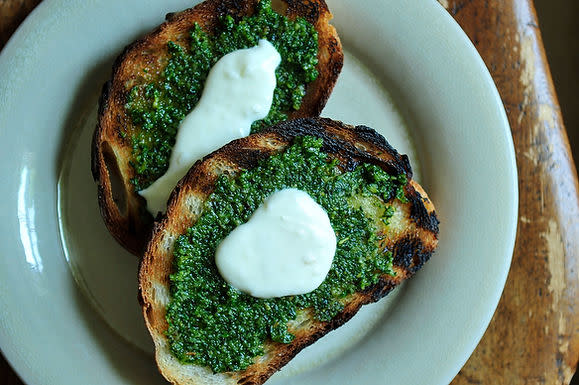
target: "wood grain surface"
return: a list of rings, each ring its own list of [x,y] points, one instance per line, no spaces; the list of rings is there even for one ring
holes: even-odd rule
[[[488,67],[499,90],[508,115],[515,145],[519,177],[520,197],[518,231],[512,265],[503,295],[489,328],[474,353],[453,381],[453,385],[476,384],[569,384],[579,360],[579,202],[577,174],[571,158],[567,137],[545,56],[533,3],[529,0],[440,0],[440,2],[458,22],[473,42]],[[0,0],[0,49],[4,45],[19,24],[41,0]],[[5,361],[0,356],[0,384],[23,385]]]
[[[471,38],[488,67],[499,90],[509,118],[516,151],[520,195],[518,232],[511,269],[503,295],[492,322],[477,349],[452,384],[568,384],[576,368],[579,357],[579,212],[577,176],[544,52],[534,7],[531,1],[450,0],[442,3]]]

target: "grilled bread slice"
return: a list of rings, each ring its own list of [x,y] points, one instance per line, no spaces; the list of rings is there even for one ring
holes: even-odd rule
[[[413,179],[407,156],[398,154],[376,131],[364,126],[349,126],[337,121],[321,118],[307,118],[281,123],[257,134],[231,142],[194,165],[172,193],[166,217],[155,225],[152,238],[141,262],[139,278],[139,296],[146,324],[155,343],[157,365],[166,379],[175,384],[261,384],[295,356],[299,351],[347,321],[365,304],[377,301],[421,268],[436,248],[438,235],[438,222],[433,205],[422,188]],[[170,276],[174,262],[172,252],[175,239],[196,222],[220,175],[224,174],[234,177],[242,171],[254,168],[261,160],[283,151],[291,145],[294,138],[307,135],[323,139],[322,151],[338,161],[338,167],[349,171],[362,162],[376,165],[392,175],[405,174],[408,182],[403,188],[406,199],[391,201],[400,215],[391,218],[390,224],[383,230],[381,250],[390,250],[393,254],[393,268],[395,275],[382,274],[377,283],[347,297],[345,308],[329,321],[323,322],[316,319],[307,310],[301,313],[300,321],[289,321],[288,330],[296,336],[292,343],[286,344],[270,341],[265,343],[263,356],[257,357],[246,370],[213,374],[209,368],[191,364],[183,364],[172,355],[166,333],[168,327],[166,308],[170,298]]]
[[[129,91],[136,85],[155,80],[166,64],[168,57],[168,41],[174,42],[184,47],[188,45],[190,31],[197,22],[210,36],[220,23],[224,15],[231,15],[236,18],[253,14],[260,0],[208,0],[192,8],[179,13],[168,14],[164,23],[148,35],[128,46],[115,62],[111,80],[105,84],[100,100],[98,119],[92,147],[92,174],[98,186],[98,197],[101,213],[110,232],[125,248],[134,254],[140,255],[149,237],[153,219],[147,211],[144,199],[138,195],[131,180],[137,175],[131,163],[134,155],[129,135],[140,128],[133,123],[125,108]],[[332,16],[324,0],[279,0],[271,6],[275,11],[293,19],[301,16],[314,26],[318,34],[318,78],[307,85],[305,95],[298,110],[286,111],[289,118],[316,116],[321,112],[332,90],[342,67],[343,57],[341,45],[334,27],[328,24]]]

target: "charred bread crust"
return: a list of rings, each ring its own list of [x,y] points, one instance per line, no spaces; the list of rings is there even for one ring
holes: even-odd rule
[[[421,268],[435,250],[438,240],[438,221],[433,205],[420,185],[411,179],[412,172],[407,158],[394,150],[383,137],[367,127],[362,126],[354,127],[325,118],[308,118],[281,123],[257,134],[232,142],[196,163],[172,193],[166,217],[155,225],[152,239],[141,262],[139,277],[139,297],[146,323],[155,343],[157,362],[162,373],[169,381],[179,384],[186,380],[178,374],[185,366],[174,360],[171,365],[166,365],[166,355],[171,355],[163,339],[168,326],[165,316],[165,307],[157,296],[160,287],[169,288],[169,275],[172,269],[172,243],[178,235],[183,234],[196,220],[200,214],[203,201],[210,195],[219,176],[223,174],[235,176],[242,170],[254,167],[262,160],[287,148],[296,136],[309,135],[324,139],[322,150],[338,160],[341,167],[348,169],[359,163],[370,162],[390,172],[406,174],[409,179],[404,191],[409,202],[398,205],[404,214],[405,221],[403,230],[389,231],[380,247],[392,251],[395,276],[383,275],[377,284],[352,295],[343,311],[329,322],[321,322],[312,318],[304,325],[294,329],[290,322],[290,330],[297,337],[289,344],[266,342],[265,347],[266,354],[245,370],[221,374],[224,384],[261,384],[295,356],[299,351],[346,322],[365,304],[377,301]]]
[[[113,65],[112,78],[105,84],[99,101],[98,120],[92,143],[91,169],[93,177],[98,186],[98,198],[101,213],[108,229],[118,242],[135,255],[141,255],[150,235],[153,219],[147,211],[144,199],[138,195],[130,181],[136,175],[129,162],[132,157],[132,148],[129,138],[120,134],[135,129],[125,111],[126,94],[134,85],[151,81],[164,66],[167,59],[167,42],[171,41],[184,46],[188,40],[188,31],[198,22],[209,35],[214,32],[221,17],[227,13],[236,18],[253,14],[259,0],[208,0],[182,12],[168,14],[165,22],[147,35],[126,47]],[[300,109],[289,113],[289,119],[319,115],[329,97],[343,65],[343,54],[341,44],[334,27],[328,24],[332,16],[324,0],[280,0],[274,9],[290,18],[303,17],[313,24],[318,33],[319,50],[318,55],[318,78],[308,85]],[[140,70],[145,67],[151,69],[147,75]]]

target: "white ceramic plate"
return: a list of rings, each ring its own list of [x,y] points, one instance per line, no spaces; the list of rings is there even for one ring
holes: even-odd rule
[[[362,2],[328,0],[347,54],[344,72],[323,115],[353,123],[365,123],[382,131],[396,148],[409,154],[422,182],[436,205],[441,224],[440,247],[430,262],[388,302],[368,309],[352,325],[319,342],[330,359],[310,370],[303,362],[321,361],[313,350],[295,369],[273,379],[271,384],[386,384],[448,384],[466,360],[485,331],[500,297],[509,268],[515,234],[518,202],[516,168],[510,131],[499,96],[481,59],[459,27],[434,0],[366,0]],[[96,192],[90,176],[89,145],[100,87],[109,75],[112,62],[125,45],[163,21],[163,14],[192,6],[190,1],[180,0],[82,1],[44,0],[20,28],[0,55],[0,145],[1,177],[0,316],[0,348],[27,384],[164,384],[148,351],[150,347],[136,304],[136,260],[119,249],[103,227],[96,204]]]

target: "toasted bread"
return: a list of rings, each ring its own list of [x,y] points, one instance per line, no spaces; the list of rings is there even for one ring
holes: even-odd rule
[[[114,64],[112,78],[105,84],[100,100],[97,125],[92,144],[92,174],[98,186],[98,197],[101,213],[110,232],[127,250],[137,255],[141,254],[150,234],[153,218],[147,211],[144,199],[138,195],[131,180],[137,175],[131,163],[133,156],[132,144],[127,134],[139,129],[132,121],[126,111],[127,95],[134,85],[155,80],[167,61],[169,41],[185,47],[189,38],[188,33],[197,22],[210,36],[224,15],[239,17],[253,14],[259,0],[208,0],[190,9],[177,13],[168,14],[165,22],[152,32],[127,47]],[[329,23],[332,16],[324,0],[282,0],[273,9],[291,19],[302,17],[314,26],[318,34],[318,78],[307,85],[305,95],[298,110],[286,111],[289,118],[316,116],[321,112],[335,84],[343,63],[341,44],[334,28]]]
[[[261,384],[295,356],[299,351],[347,321],[365,304],[378,301],[403,281],[412,276],[431,256],[437,245],[439,223],[433,205],[422,188],[413,179],[407,156],[398,154],[376,131],[364,126],[353,127],[325,118],[308,118],[281,123],[262,132],[232,142],[195,164],[181,181],[171,195],[166,217],[156,224],[152,236],[141,263],[139,278],[139,297],[147,326],[155,343],[157,364],[162,374],[173,384]],[[166,318],[166,307],[170,299],[170,275],[173,269],[173,248],[175,239],[196,222],[220,175],[225,174],[233,177],[243,170],[252,169],[262,160],[287,148],[296,137],[307,135],[324,139],[322,151],[337,160],[340,168],[350,170],[358,164],[367,163],[376,165],[392,175],[405,174],[408,182],[403,188],[406,199],[393,201],[401,215],[382,235],[383,249],[392,251],[394,275],[381,274],[378,283],[347,297],[345,308],[329,321],[323,322],[316,319],[306,310],[306,320],[290,321],[287,327],[296,338],[289,344],[266,341],[264,348],[265,354],[254,359],[254,363],[244,370],[214,374],[209,368],[191,364],[183,364],[172,355],[166,333],[168,326]]]

